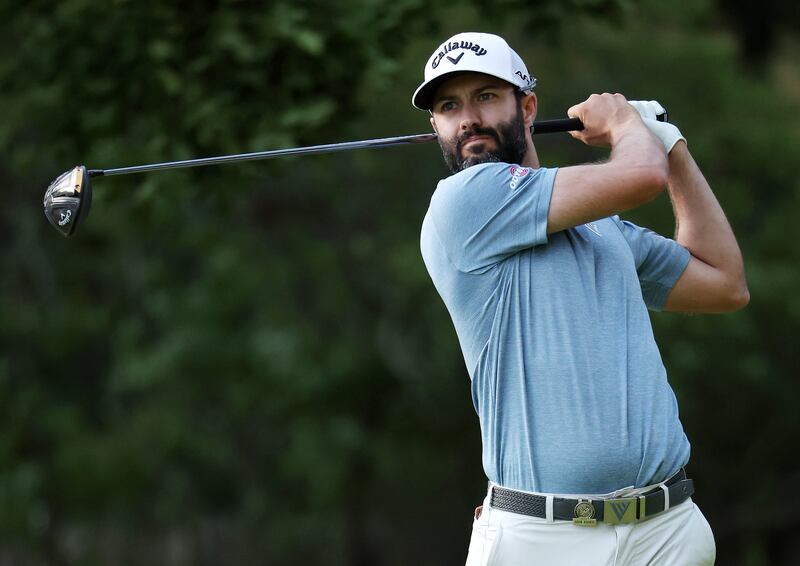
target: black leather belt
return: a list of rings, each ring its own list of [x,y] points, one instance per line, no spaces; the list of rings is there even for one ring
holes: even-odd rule
[[[594,526],[599,521],[611,524],[635,523],[682,503],[694,493],[693,480],[687,478],[685,470],[681,468],[678,472],[663,483],[664,489],[660,486],[641,495],[629,497],[604,499],[574,499],[553,497],[553,520],[570,520],[578,526]],[[541,518],[546,518],[546,496],[522,492],[498,486],[493,486],[490,499],[490,507],[501,510]]]

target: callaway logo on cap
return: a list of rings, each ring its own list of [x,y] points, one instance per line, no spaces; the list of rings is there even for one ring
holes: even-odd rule
[[[486,74],[505,80],[523,91],[530,91],[536,84],[536,79],[530,75],[523,61],[504,39],[496,35],[483,33],[467,32],[455,35],[443,43],[433,52],[425,67],[425,80],[415,92],[412,98],[412,104],[419,109],[428,110],[432,109],[432,99],[438,86],[454,73],[475,72]]]

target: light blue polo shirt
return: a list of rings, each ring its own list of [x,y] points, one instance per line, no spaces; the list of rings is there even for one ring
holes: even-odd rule
[[[690,252],[675,242],[613,216],[547,236],[547,217],[557,169],[533,169],[501,163],[476,165],[439,182],[422,225],[421,248],[426,267],[453,320],[472,384],[472,395],[482,434],[484,471],[491,481],[510,488],[547,493],[600,494],[633,485],[639,487],[666,479],[689,460],[690,447],[679,419],[677,404],[652,332],[648,308],[659,310],[690,259]]]

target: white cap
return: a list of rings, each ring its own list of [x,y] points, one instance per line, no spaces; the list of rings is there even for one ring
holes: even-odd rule
[[[419,109],[428,110],[432,108],[433,96],[439,85],[456,73],[475,72],[490,75],[506,81],[517,87],[522,91],[530,91],[536,84],[536,79],[530,75],[523,61],[504,39],[496,35],[483,33],[466,32],[455,35],[440,45],[433,53],[426,64],[424,81],[417,89],[412,98],[412,104]]]

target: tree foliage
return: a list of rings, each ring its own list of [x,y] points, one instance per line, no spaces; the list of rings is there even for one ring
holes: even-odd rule
[[[3,57],[0,61],[0,171],[6,190],[0,234],[0,537],[7,552],[49,563],[210,563],[443,564],[463,559],[471,509],[484,490],[477,425],[454,331],[418,256],[418,229],[433,185],[445,173],[435,146],[397,149],[96,180],[92,214],[73,240],[61,240],[39,213],[45,184],[73,163],[107,167],[425,130],[428,121],[407,102],[433,45],[463,28],[506,34],[539,79],[541,117],[555,117],[594,91],[621,91],[633,98],[661,98],[716,189],[745,250],[753,302],[745,312],[727,317],[654,316],[658,336],[694,450],[691,471],[718,536],[721,556],[746,556],[749,564],[791,564],[783,534],[770,519],[792,525],[791,507],[772,486],[788,485],[798,472],[785,447],[798,442],[798,420],[792,408],[800,310],[792,291],[800,286],[793,217],[800,195],[789,150],[797,142],[798,66],[791,53],[775,52],[774,71],[758,79],[740,72],[734,36],[707,28],[720,15],[709,5],[672,11],[650,2],[637,9],[613,0],[462,2],[437,8],[420,0],[262,3],[246,1],[153,3],[69,1],[1,7]],[[545,163],[567,164],[597,157],[567,137],[536,140]],[[666,201],[637,211],[633,219],[668,233],[672,227]],[[728,493],[739,493],[731,511]]]

